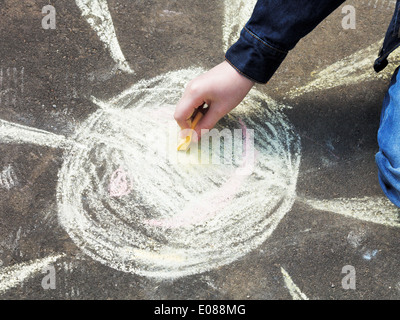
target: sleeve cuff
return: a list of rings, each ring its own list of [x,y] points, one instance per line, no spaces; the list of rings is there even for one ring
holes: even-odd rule
[[[242,29],[239,40],[229,48],[225,55],[225,60],[233,66],[239,73],[255,82],[264,84],[269,81],[287,55],[287,51],[280,50],[274,47],[260,38],[245,27]]]

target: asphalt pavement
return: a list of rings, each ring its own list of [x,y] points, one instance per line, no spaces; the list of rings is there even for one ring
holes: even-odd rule
[[[399,211],[386,199],[379,186],[374,156],[378,149],[376,138],[382,102],[389,83],[391,71],[397,66],[395,57],[385,74],[375,75],[369,60],[378,55],[375,45],[383,39],[394,10],[394,1],[346,1],[356,9],[355,29],[343,29],[343,5],[296,46],[267,85],[256,85],[255,89],[283,107],[280,111],[300,147],[290,191],[268,214],[281,213],[270,233],[259,237],[259,230],[254,231],[247,246],[238,241],[238,251],[231,247],[233,257],[219,260],[208,250],[203,261],[180,255],[194,238],[181,239],[178,247],[169,246],[165,254],[159,246],[174,238],[170,229],[163,235],[135,225],[136,220],[123,221],[135,232],[143,232],[143,243],[130,247],[129,235],[121,231],[121,237],[85,238],[95,227],[103,226],[99,215],[105,210],[112,210],[114,204],[101,198],[95,207],[85,201],[91,191],[96,196],[96,187],[75,197],[94,224],[87,225],[75,215],[74,187],[68,186],[67,171],[71,170],[83,175],[93,169],[100,176],[107,160],[89,148],[88,157],[97,168],[82,166],[70,156],[79,154],[77,142],[84,143],[82,136],[106,101],[127,101],[133,103],[158,96],[159,84],[171,78],[156,78],[178,70],[209,69],[224,60],[224,33],[226,29],[226,9],[230,1],[111,0],[105,1],[78,1],[1,0],[0,5],[0,212],[0,299],[197,299],[257,300],[304,299],[316,300],[379,299],[400,299],[399,252]],[[55,28],[43,28],[42,21],[51,11],[41,12],[49,3],[55,10]],[[126,241],[126,249],[135,256],[129,263],[117,255],[118,241]],[[152,181],[137,180],[132,192],[125,184],[125,192],[135,196]],[[131,88],[142,90],[140,96],[130,92],[127,98],[118,96]],[[190,74],[184,73],[184,78],[175,80],[180,91]],[[176,104],[180,94],[168,96],[168,105]],[[269,199],[267,194],[257,200],[259,208]],[[162,206],[165,197],[160,197],[153,206]],[[142,209],[149,216],[154,207]],[[106,138],[113,139],[115,134],[105,132]],[[241,221],[236,221],[235,230],[240,230]],[[149,242],[153,239],[158,241],[154,248]],[[121,170],[118,177],[125,181]],[[287,154],[295,157],[290,149]]]

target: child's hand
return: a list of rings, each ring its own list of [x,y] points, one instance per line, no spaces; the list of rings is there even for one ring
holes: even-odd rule
[[[202,129],[206,129],[211,130],[219,120],[237,106],[243,100],[254,84],[254,82],[238,73],[228,62],[225,61],[212,69],[189,82],[182,97],[176,107],[174,117],[181,129],[186,129],[190,128],[188,120],[196,108],[205,103],[209,106],[209,110],[196,126],[195,130],[199,138]]]

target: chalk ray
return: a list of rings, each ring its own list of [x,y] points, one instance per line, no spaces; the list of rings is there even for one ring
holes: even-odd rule
[[[120,47],[116,34],[114,26],[107,2],[106,0],[76,0],[76,5],[80,8],[82,15],[90,25],[95,32],[96,32],[108,51],[109,51],[112,58],[118,65],[119,69],[127,73],[133,74],[135,72],[130,67]]]
[[[34,276],[38,272],[42,271],[42,269],[61,258],[65,256],[65,254],[60,254],[56,255],[53,255],[45,258],[32,261],[15,265],[9,267],[5,267],[0,269],[0,293],[4,293],[6,291],[22,283],[28,278]]]
[[[225,11],[223,29],[223,50],[227,51],[231,45],[239,39],[240,32],[246,23],[250,18],[254,8],[257,1],[255,0],[238,0],[234,1],[230,0],[225,0]]]
[[[390,57],[391,62],[387,68],[379,73],[376,73],[373,68],[373,65],[383,41],[382,39],[368,47],[346,57],[318,72],[316,71],[312,72],[316,78],[304,86],[290,90],[287,96],[292,99],[308,93],[330,89],[337,87],[355,84],[380,79],[386,79],[390,78],[395,69],[400,62],[400,51],[394,51]]]
[[[284,278],[285,285],[289,291],[290,295],[292,296],[293,300],[309,300],[307,296],[303,293],[293,281],[287,271],[281,267],[281,271]]]
[[[330,200],[304,199],[298,199],[301,201],[317,210],[326,211],[335,213],[365,221],[392,227],[400,227],[400,210],[385,197],[365,197],[361,198],[341,198]]]
[[[68,148],[73,145],[74,146],[79,145],[62,135],[52,133],[47,131],[26,126],[10,122],[0,119],[0,143],[5,143],[24,144],[28,143],[36,145],[45,146],[56,148]]]

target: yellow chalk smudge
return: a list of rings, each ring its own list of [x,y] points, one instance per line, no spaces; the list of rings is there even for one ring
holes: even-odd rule
[[[203,116],[203,114],[202,112],[198,112],[194,118],[194,119],[191,124],[191,130],[189,130],[189,134],[183,139],[179,142],[177,149],[179,151],[186,151],[191,143],[194,130],[196,126]]]

